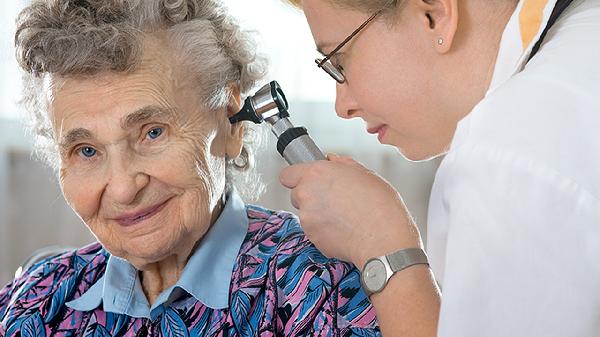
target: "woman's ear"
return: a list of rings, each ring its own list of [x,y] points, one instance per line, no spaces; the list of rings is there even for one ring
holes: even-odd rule
[[[434,46],[439,53],[446,53],[450,51],[456,35],[458,24],[458,0],[412,0],[415,1],[422,17],[422,21],[429,33]]]
[[[229,158],[237,158],[241,153],[243,145],[244,126],[242,122],[239,122],[234,124],[230,124],[230,128],[227,135],[226,148],[226,153]],[[228,118],[236,114],[241,108],[241,95],[238,83],[232,82],[228,85],[231,95],[227,107],[227,118]],[[229,123],[228,119],[226,123]]]

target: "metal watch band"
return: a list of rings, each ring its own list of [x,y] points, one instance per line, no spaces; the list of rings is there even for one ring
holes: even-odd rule
[[[418,264],[422,264],[429,265],[425,252],[419,248],[407,248],[382,256],[370,259],[363,268],[361,275],[361,283],[368,296],[382,291],[385,287],[392,276],[398,272],[411,266]]]
[[[388,262],[393,273],[400,271],[406,268],[416,264],[425,264],[429,265],[427,257],[425,253],[422,249],[418,248],[409,248],[407,249],[403,249],[390,254],[386,255]]]

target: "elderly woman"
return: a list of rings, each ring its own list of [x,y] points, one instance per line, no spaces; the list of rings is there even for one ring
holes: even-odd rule
[[[239,110],[241,96],[246,95],[265,71],[250,41],[216,0],[160,1],[122,0],[100,1],[36,0],[20,14],[16,35],[17,58],[25,73],[25,101],[32,116],[39,147],[58,170],[65,199],[99,240],[96,244],[37,263],[0,292],[0,336],[213,336],[380,335],[374,311],[360,285],[358,271],[351,265],[326,258],[307,240],[293,215],[245,205],[236,191],[256,194],[254,178],[248,176],[251,163],[250,134],[242,125],[229,125],[227,117]]]

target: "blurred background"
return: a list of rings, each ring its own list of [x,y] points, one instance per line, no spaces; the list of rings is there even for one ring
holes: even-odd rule
[[[275,0],[223,0],[245,28],[254,31],[262,52],[271,60],[269,80],[276,79],[282,86],[290,103],[291,120],[297,125],[305,126],[324,152],[333,152],[353,157],[380,174],[398,189],[425,238],[427,221],[427,205],[432,182],[439,160],[423,163],[412,163],[405,160],[392,148],[381,146],[375,136],[366,134],[363,123],[359,120],[342,120],[336,117],[334,107],[335,81],[314,65],[314,59],[317,55],[308,27],[301,13]],[[95,239],[65,202],[52,171],[32,158],[30,138],[25,132],[21,122],[22,112],[17,104],[21,85],[13,48],[14,20],[19,11],[28,2],[24,0],[4,1],[0,17],[0,287],[10,281],[19,265],[38,248],[55,245],[78,247],[91,242]],[[278,172],[285,164],[275,149],[275,139],[269,134],[263,150],[257,158],[257,166],[267,187],[266,193],[256,203],[274,209],[294,210],[289,201],[289,192],[278,184]]]

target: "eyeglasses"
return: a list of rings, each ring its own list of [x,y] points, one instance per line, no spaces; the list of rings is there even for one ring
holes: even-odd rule
[[[333,64],[330,59],[367,25],[376,18],[375,17],[383,11],[383,8],[373,14],[362,24],[355,30],[335,48],[328,54],[324,58],[320,58],[314,59],[318,67],[322,69],[340,84],[342,84],[346,82],[345,76],[339,66]]]

